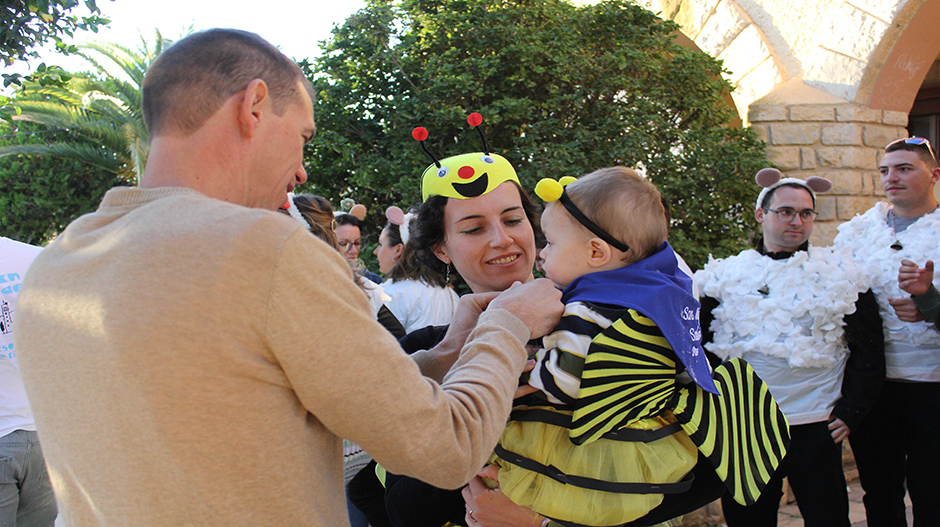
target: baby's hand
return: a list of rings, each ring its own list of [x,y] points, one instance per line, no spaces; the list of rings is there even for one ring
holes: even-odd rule
[[[532,386],[527,382],[523,382],[516,390],[513,398],[517,399],[526,395],[539,391],[538,389]],[[536,359],[529,359],[523,369],[523,373],[527,373],[532,371],[536,364]],[[529,349],[530,345],[526,345],[527,349]],[[529,377],[525,375],[526,379]]]
[[[902,290],[912,295],[919,296],[924,294],[930,289],[933,279],[934,264],[932,260],[927,261],[924,268],[919,268],[915,262],[906,259],[901,261],[898,278],[899,286]]]

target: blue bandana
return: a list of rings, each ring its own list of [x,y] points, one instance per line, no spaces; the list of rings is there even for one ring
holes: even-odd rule
[[[564,290],[562,300],[566,304],[578,301],[612,305],[636,310],[652,320],[657,325],[696,384],[711,393],[719,394],[711,373],[711,369],[701,344],[702,333],[699,320],[700,304],[692,294],[691,278],[679,270],[676,256],[668,242],[664,242],[657,253],[623,268],[587,274],[572,281]]]

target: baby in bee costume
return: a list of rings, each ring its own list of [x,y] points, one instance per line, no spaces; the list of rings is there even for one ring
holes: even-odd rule
[[[564,526],[614,526],[627,524],[671,503],[665,497],[687,493],[694,482],[693,469],[703,456],[738,501],[745,504],[755,501],[786,452],[789,439],[786,421],[764,384],[740,358],[719,365],[713,373],[701,346],[698,303],[692,294],[690,278],[679,270],[675,253],[666,241],[667,227],[659,193],[654,185],[626,167],[600,169],[578,179],[541,180],[535,193],[548,203],[541,220],[548,244],[539,255],[547,277],[564,289],[565,312],[556,330],[545,338],[528,383],[539,391],[518,400],[491,462],[499,464],[499,488],[511,499]]]

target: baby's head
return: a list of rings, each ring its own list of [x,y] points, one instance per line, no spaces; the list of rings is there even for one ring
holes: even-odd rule
[[[570,183],[564,188],[565,196],[547,204],[541,220],[547,244],[539,254],[546,276],[560,287],[565,287],[576,278],[588,273],[616,269],[632,264],[653,254],[667,238],[667,225],[660,194],[654,185],[631,169],[619,166],[597,170]],[[570,205],[565,204],[566,197]],[[575,217],[580,213],[582,218]]]

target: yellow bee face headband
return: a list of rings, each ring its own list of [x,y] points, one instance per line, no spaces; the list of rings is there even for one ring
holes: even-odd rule
[[[429,197],[438,195],[450,198],[465,199],[477,197],[488,193],[507,181],[513,181],[520,184],[517,174],[508,160],[497,154],[491,154],[482,132],[478,127],[482,122],[482,116],[478,113],[473,113],[467,118],[470,126],[477,129],[483,143],[484,152],[476,152],[449,157],[439,161],[428,150],[424,143],[428,136],[427,130],[422,127],[415,128],[412,134],[419,143],[422,149],[432,160],[433,164],[427,167],[422,176],[422,200],[426,201]]]
[[[539,198],[548,203],[560,200],[565,209],[580,223],[595,235],[620,251],[625,252],[629,251],[629,246],[610,235],[581,212],[568,196],[565,187],[577,179],[571,176],[565,176],[557,181],[550,178],[544,178],[538,182],[534,190]]]

